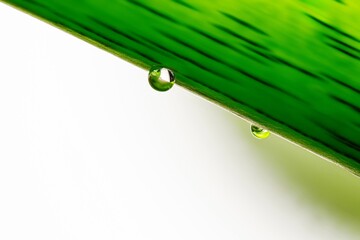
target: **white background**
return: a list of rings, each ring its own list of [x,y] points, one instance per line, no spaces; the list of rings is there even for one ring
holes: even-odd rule
[[[191,239],[360,239],[360,197],[360,181],[346,171],[315,156],[275,136],[261,142],[250,135],[248,123],[187,91],[176,86],[167,93],[155,92],[147,83],[147,72],[40,21],[0,3],[0,239],[137,239]]]

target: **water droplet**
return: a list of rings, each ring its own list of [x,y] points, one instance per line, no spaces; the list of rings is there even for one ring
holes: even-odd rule
[[[166,68],[165,68],[157,66],[151,68],[149,72],[148,79],[149,83],[153,89],[157,90],[162,92],[167,91],[172,88],[175,82],[175,78],[174,73],[170,70]]]
[[[259,139],[265,139],[269,137],[270,136],[270,132],[269,131],[262,128],[258,127],[254,125],[251,125],[251,131],[253,135],[254,136]]]

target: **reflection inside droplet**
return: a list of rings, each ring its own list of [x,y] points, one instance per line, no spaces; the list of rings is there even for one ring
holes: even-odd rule
[[[258,138],[259,139],[265,139],[269,137],[270,136],[270,132],[269,131],[262,128],[258,127],[254,125],[251,125],[251,131],[254,137]]]
[[[174,73],[170,70],[166,68],[155,66],[150,69],[148,77],[149,84],[150,84],[152,88],[158,91],[163,91],[161,92],[167,91],[172,88],[175,82],[175,78]]]

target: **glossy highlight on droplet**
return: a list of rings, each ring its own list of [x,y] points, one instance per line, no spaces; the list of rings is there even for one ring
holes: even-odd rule
[[[251,125],[251,131],[253,136],[259,139],[265,139],[269,137],[270,136],[270,132],[269,131],[262,128],[258,127],[254,125]]]
[[[170,90],[173,86],[175,82],[175,77],[174,73],[170,70],[166,68],[164,68],[160,66],[155,66],[150,69],[149,73],[148,78],[149,83],[152,88],[158,91],[164,92]]]

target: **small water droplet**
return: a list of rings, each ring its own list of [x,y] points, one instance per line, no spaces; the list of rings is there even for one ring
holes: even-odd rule
[[[175,77],[174,73],[170,70],[166,68],[165,68],[157,66],[151,68],[149,72],[148,79],[149,83],[153,89],[157,90],[162,92],[167,91],[172,88],[175,82]]]
[[[270,136],[270,132],[269,131],[262,128],[258,127],[254,125],[251,125],[251,131],[253,135],[254,136],[259,139],[265,139],[269,137]]]

